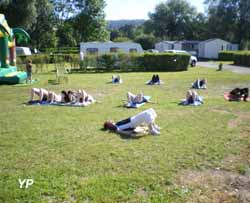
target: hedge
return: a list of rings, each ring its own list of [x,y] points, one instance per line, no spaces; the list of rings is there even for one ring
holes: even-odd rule
[[[221,60],[225,60],[234,61],[234,64],[237,65],[249,66],[250,68],[250,51],[223,51],[225,52],[220,52],[219,55],[219,59]]]
[[[235,51],[222,51],[220,52],[219,53],[219,60],[224,61],[234,61],[234,57]]]
[[[48,65],[53,63],[65,65],[70,66],[71,69],[75,69],[77,71],[86,71],[89,69],[92,71],[114,71],[112,70],[121,71],[184,71],[188,69],[190,55],[186,54],[162,53],[131,54],[119,53],[114,54],[94,55],[87,55],[84,57],[84,61],[80,61],[79,54],[40,54],[24,57],[18,57],[17,64],[22,65],[26,63],[28,57],[38,68],[41,72],[44,68],[48,69]]]
[[[189,54],[163,53],[146,53],[143,58],[143,64],[147,71],[155,71],[153,70],[162,71],[184,71],[188,69],[189,62],[190,58],[190,55]]]

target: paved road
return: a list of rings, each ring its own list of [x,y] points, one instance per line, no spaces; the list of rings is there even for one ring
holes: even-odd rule
[[[242,74],[250,74],[250,67],[246,67],[233,65],[228,65],[224,64],[223,67],[223,69],[233,71],[231,72]],[[209,68],[213,68],[218,69],[218,63],[214,62],[197,62],[197,66],[205,67]]]

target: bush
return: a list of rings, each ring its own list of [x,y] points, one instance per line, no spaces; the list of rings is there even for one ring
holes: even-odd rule
[[[163,53],[157,54],[159,53],[146,53],[143,58],[143,64],[146,70],[149,71],[184,71],[188,69],[189,62],[190,58],[190,55],[188,54],[183,54]]]
[[[234,61],[234,53],[236,52],[232,51],[223,51],[219,52],[219,60],[224,61]]]
[[[48,71],[49,64],[54,64],[64,66],[67,68],[74,69],[74,70],[78,69],[81,71],[86,71],[89,69],[92,71],[114,71],[112,70],[121,71],[182,71],[187,70],[189,63],[190,55],[186,54],[160,53],[162,54],[154,53],[140,54],[132,53],[134,54],[117,53],[112,54],[96,55],[85,55],[84,61],[80,61],[79,54],[39,54],[30,56],[20,57],[17,58],[19,68],[20,67],[24,67],[28,58],[31,59],[36,68],[35,71],[44,72],[45,67]]]
[[[250,68],[250,51],[223,51],[225,52],[220,52],[219,55],[219,59],[222,60],[227,60],[234,61],[234,64],[238,65],[249,66]]]

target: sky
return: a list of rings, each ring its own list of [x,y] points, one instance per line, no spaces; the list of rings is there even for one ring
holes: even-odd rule
[[[106,20],[110,20],[131,19],[148,19],[148,12],[153,12],[156,5],[160,3],[166,1],[160,0],[106,0],[107,5],[105,9],[106,16]],[[189,1],[191,5],[195,6],[199,12],[204,12],[203,1],[205,0],[187,0]]]

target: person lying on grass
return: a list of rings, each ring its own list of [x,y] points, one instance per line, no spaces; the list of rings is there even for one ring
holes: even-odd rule
[[[30,101],[28,102],[32,102],[34,101],[34,97],[37,96],[39,97],[39,100],[40,102],[47,101],[49,97],[49,91],[43,88],[32,88],[31,90],[31,94]]]
[[[206,89],[207,81],[208,80],[204,78],[202,79],[198,79],[192,84],[192,88],[199,89]]]
[[[85,103],[88,102],[93,103],[95,101],[93,97],[89,94],[86,94],[88,93],[84,90],[80,90],[80,88],[77,92],[77,102],[81,103]]]
[[[55,92],[51,91],[49,91],[48,100],[49,103],[60,102],[62,102],[63,98],[64,100],[63,94],[56,94]]]
[[[160,127],[155,124],[155,120],[157,116],[157,115],[154,109],[150,108],[150,109],[144,111],[136,115],[120,121],[116,123],[113,123],[115,122],[109,120],[104,123],[104,129],[119,133],[119,134],[128,136],[132,136],[136,134],[136,129],[141,127],[144,126],[148,128],[150,134],[155,135],[160,135]]]
[[[135,95],[130,92],[127,93],[127,97],[128,103],[130,103],[139,104],[145,101],[144,96],[142,92],[136,95]]]
[[[115,76],[117,75],[112,75],[112,83],[122,83],[122,79],[121,79],[120,75]]]
[[[189,104],[193,104],[198,101],[198,102],[202,102],[199,95],[198,94],[195,90],[188,90],[186,94],[186,102]]]
[[[68,103],[72,102],[73,103],[77,101],[77,91],[73,90],[70,90],[66,91],[68,90],[64,90],[61,92],[62,96],[62,101],[60,102],[64,103]]]
[[[156,84],[160,84],[161,80],[160,82],[160,78],[158,74],[154,75],[153,74],[151,81],[147,84],[152,84],[150,85]]]
[[[248,101],[249,99],[249,89],[247,88],[237,88],[233,89],[229,94],[229,98],[230,96],[231,98],[239,101],[243,99],[243,101]]]
[[[62,97],[61,101],[56,101],[55,99],[55,102],[70,103],[80,103],[84,104],[88,102],[89,103],[93,103],[95,101],[93,97],[84,90],[79,89],[79,90],[75,91],[77,90],[69,90],[67,91],[65,90],[61,92],[62,96]]]
[[[46,90],[47,89],[39,88],[32,88],[31,91],[31,98],[29,102],[30,103],[34,102],[34,99],[35,95],[39,96],[39,102],[59,103],[74,103],[78,102],[79,103],[83,103],[90,102],[90,103],[94,102],[94,100],[92,96],[88,94],[87,94],[85,90],[77,90],[79,91],[71,90],[67,90],[69,91],[64,90],[60,93],[62,94],[56,94],[55,92]]]

